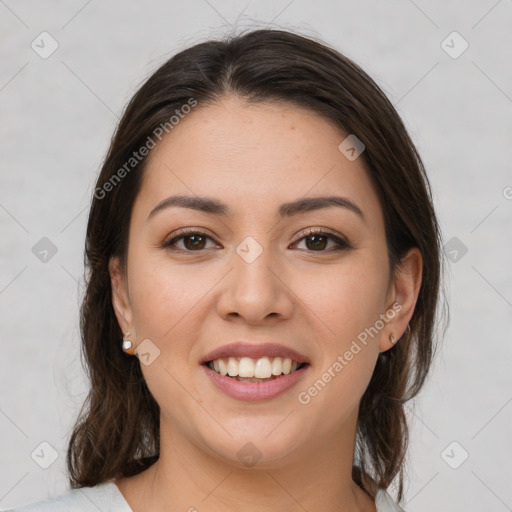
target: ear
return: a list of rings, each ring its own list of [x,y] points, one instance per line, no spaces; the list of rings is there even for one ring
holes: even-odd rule
[[[121,331],[125,333],[132,331],[133,324],[132,323],[133,317],[128,294],[128,287],[125,275],[121,269],[119,259],[116,257],[112,257],[109,262],[109,271],[111,279],[112,297],[112,303]]]
[[[422,280],[423,259],[418,248],[411,248],[401,260],[397,267],[391,283],[387,298],[388,311],[395,311],[394,315],[386,325],[384,329],[381,333],[381,337],[379,343],[379,351],[383,352],[393,347],[396,342],[404,333],[414,312]],[[391,341],[392,336],[395,341]]]

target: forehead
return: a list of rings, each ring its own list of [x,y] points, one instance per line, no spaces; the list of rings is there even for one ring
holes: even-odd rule
[[[324,117],[311,110],[288,103],[248,103],[236,97],[229,97],[215,104],[199,105],[175,126],[169,134],[150,153],[138,202],[147,210],[173,193],[222,198],[232,206],[231,210],[238,213],[256,212],[300,197],[339,194],[352,199],[371,216],[379,214],[378,198],[371,183],[363,158],[350,161],[337,148],[348,134]]]

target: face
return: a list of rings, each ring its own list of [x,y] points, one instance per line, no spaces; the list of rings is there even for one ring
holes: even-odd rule
[[[368,384],[379,352],[391,348],[390,333],[398,338],[406,328],[408,308],[403,308],[415,285],[413,281],[390,276],[382,209],[362,159],[348,160],[337,148],[347,135],[313,112],[290,105],[265,103],[251,106],[236,98],[227,98],[216,104],[196,107],[152,152],[131,218],[126,274],[118,272],[115,259],[111,263],[115,310],[121,327],[142,350],[141,367],[150,390],[161,409],[163,430],[213,456],[235,464],[242,464],[242,448],[259,452],[261,466],[293,461],[353,430],[359,402]],[[230,373],[267,375],[275,368],[281,375],[250,383],[221,375],[223,362]],[[176,195],[211,200],[209,211],[165,200]],[[295,202],[322,197],[339,197],[335,203],[305,202],[303,208],[294,208]],[[286,376],[286,356],[305,364]],[[237,342],[217,357],[212,352]],[[215,358],[214,370],[202,363]]]

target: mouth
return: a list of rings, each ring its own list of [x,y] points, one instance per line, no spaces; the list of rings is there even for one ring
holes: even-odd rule
[[[203,364],[218,374],[238,381],[256,383],[262,383],[278,379],[283,376],[289,375],[302,369],[310,364],[305,362],[300,362],[289,357],[271,356],[273,357],[266,356],[257,358],[228,356],[208,361]]]
[[[210,382],[218,390],[233,399],[251,402],[269,400],[283,394],[295,386],[306,374],[310,365],[309,358],[292,348],[276,343],[255,344],[244,341],[238,341],[218,348],[207,354],[199,362]]]

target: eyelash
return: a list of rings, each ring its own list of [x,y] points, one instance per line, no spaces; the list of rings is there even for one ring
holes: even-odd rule
[[[306,249],[309,252],[316,253],[328,253],[330,252],[351,249],[352,247],[346,240],[328,231],[314,228],[309,228],[306,233],[296,240],[293,244],[296,244],[306,238],[313,236],[319,236],[326,237],[334,241],[337,245],[337,247],[326,250],[315,251]],[[196,251],[184,249],[178,249],[173,245],[178,241],[193,235],[197,235],[213,240],[208,234],[195,230],[180,230],[178,235],[163,243],[161,247],[183,253],[192,253],[196,252],[199,253],[204,251],[207,249],[202,249]]]

